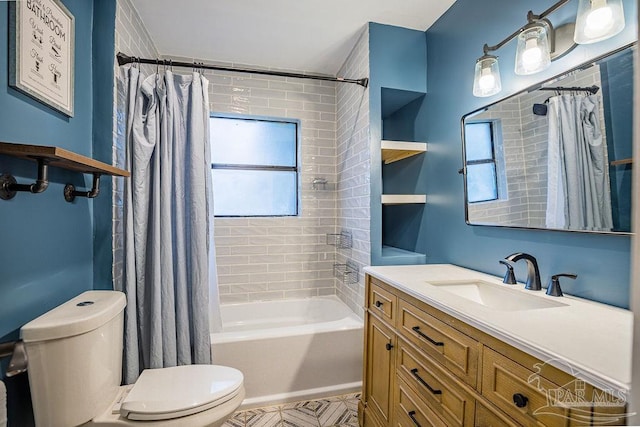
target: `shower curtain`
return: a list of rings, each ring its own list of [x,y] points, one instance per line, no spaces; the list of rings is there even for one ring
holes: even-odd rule
[[[120,85],[125,89],[127,165],[132,177],[125,181],[124,222],[124,267],[123,290],[126,294],[124,373],[126,383],[134,383],[142,369],[191,364],[211,364],[210,331],[210,304],[217,304],[217,281],[213,237],[213,216],[209,136],[208,82],[201,74],[177,75],[168,70],[145,78],[135,66],[122,71]]]
[[[546,222],[546,227],[578,230],[610,231],[613,227],[606,143],[600,127],[598,98],[595,94],[588,96],[575,94],[555,96],[549,99],[548,118],[548,180]]]

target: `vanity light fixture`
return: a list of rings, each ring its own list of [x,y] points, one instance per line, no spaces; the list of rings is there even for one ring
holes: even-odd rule
[[[486,54],[477,60],[475,67],[475,74],[473,92],[474,96],[481,97],[488,97],[501,91],[501,84],[500,73],[498,63],[498,58],[495,56]]]
[[[527,24],[521,27],[494,46],[483,45],[483,56],[476,61],[474,77],[473,94],[477,97],[488,97],[496,94],[501,91],[501,86],[498,57],[489,53],[496,51],[515,38],[519,39],[516,54],[515,71],[516,75],[527,75],[537,73],[549,67],[552,60],[557,59],[566,54],[578,44],[592,43],[604,40],[617,34],[624,28],[624,16],[622,4],[622,0],[579,0],[577,23],[568,23],[555,28],[546,17],[572,0],[560,0],[537,16],[530,10],[527,15]]]
[[[526,25],[517,37],[517,44],[515,66],[515,73],[519,75],[527,75],[536,73],[542,71],[550,66],[551,60],[551,55],[549,41],[550,26],[543,20],[539,20]]]
[[[579,44],[588,44],[598,42],[609,38],[619,33],[624,29],[625,21],[622,0],[581,0],[579,1],[574,38],[575,42]]]

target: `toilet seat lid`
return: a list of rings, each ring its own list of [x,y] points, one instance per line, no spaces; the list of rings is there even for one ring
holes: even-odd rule
[[[145,420],[159,420],[176,418],[193,414],[216,406],[227,401],[236,394],[243,384],[243,375],[239,370],[225,366],[211,365],[187,365],[181,366],[157,369],[147,369],[143,371],[133,387],[121,404],[120,414],[130,419]]]

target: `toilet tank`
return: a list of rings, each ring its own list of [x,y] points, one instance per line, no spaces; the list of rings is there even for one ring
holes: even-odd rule
[[[115,291],[87,291],[46,313],[23,326],[21,332],[28,359],[28,373],[36,426],[75,426],[87,422],[111,404],[121,383],[122,371],[123,330],[124,308],[126,304],[125,294]]]

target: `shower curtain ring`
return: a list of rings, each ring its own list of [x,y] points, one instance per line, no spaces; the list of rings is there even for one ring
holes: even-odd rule
[[[160,73],[159,72],[159,60],[160,59],[156,58],[156,74]]]

